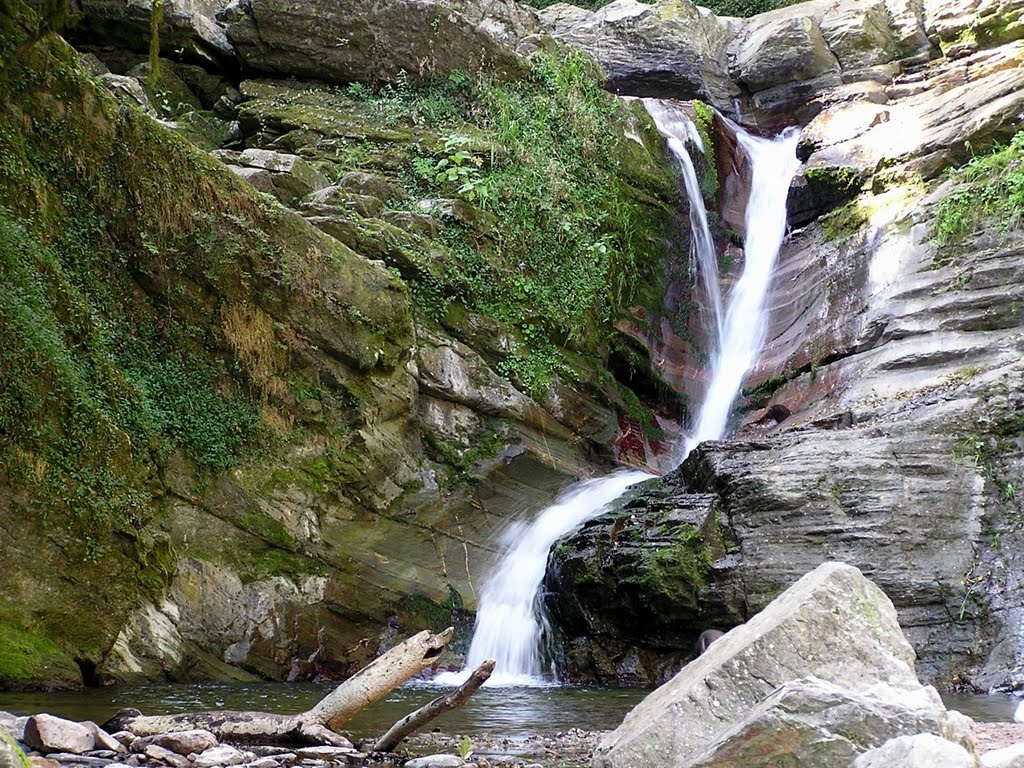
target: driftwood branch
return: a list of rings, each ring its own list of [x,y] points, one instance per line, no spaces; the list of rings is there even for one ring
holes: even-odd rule
[[[445,695],[436,698],[427,704],[397,721],[375,745],[372,751],[379,752],[390,752],[407,736],[420,729],[431,720],[464,704],[481,685],[490,677],[495,665],[495,660],[490,659],[483,662],[459,688]]]
[[[437,659],[454,634],[453,628],[449,627],[443,632],[435,635],[425,630],[408,639],[376,659],[340,685],[306,714],[310,719],[336,731],[356,714],[380,699],[407,679],[436,663]]]
[[[137,710],[122,710],[107,724],[115,730],[128,730],[140,736],[195,729],[208,730],[221,739],[242,743],[305,743],[347,746],[348,741],[337,734],[338,729],[353,716],[386,695],[410,677],[431,666],[454,635],[450,627],[440,634],[433,634],[425,630],[391,649],[341,684],[309,711],[295,715],[282,715],[250,711],[220,711],[161,716],[146,716]]]

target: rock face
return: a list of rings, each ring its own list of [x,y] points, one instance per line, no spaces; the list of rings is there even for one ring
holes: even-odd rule
[[[553,247],[572,249],[594,269],[591,288],[616,272],[619,236],[637,237],[631,270],[653,275],[638,302],[655,305],[667,240],[686,249],[677,227],[679,195],[662,161],[662,141],[643,113],[603,92],[586,61],[514,84],[474,78],[479,66],[507,74],[525,73],[512,43],[537,29],[532,11],[497,3],[346,6],[353,33],[344,45],[324,19],[285,19],[317,8],[285,8],[254,2],[222,14],[244,60],[281,74],[351,79],[375,73],[402,81],[378,93],[369,87],[224,79],[187,64],[161,61],[164,78],[154,87],[134,51],[100,49],[88,72],[56,36],[29,45],[2,68],[0,130],[34,158],[0,180],[13,200],[35,190],[53,205],[0,214],[0,249],[21,268],[32,313],[2,307],[3,369],[55,365],[0,391],[1,405],[28,409],[0,459],[0,630],[31,662],[0,667],[0,686],[179,679],[224,680],[348,675],[409,629],[454,624],[467,634],[479,584],[495,555],[495,536],[513,514],[548,502],[566,480],[611,464],[620,427],[637,429],[607,358],[613,318],[585,304],[571,335],[528,302],[498,296],[489,274],[532,295],[555,282],[537,272]],[[477,181],[510,178],[520,167],[479,111],[484,86],[527,109],[520,87],[564,110],[554,88],[583,89],[590,107],[576,117],[601,119],[599,158],[577,165],[586,185],[599,165],[625,214],[598,230],[582,217],[579,231],[527,251],[494,210],[505,198],[482,199],[436,177],[438,163],[463,163]],[[88,227],[74,240],[96,277],[83,282],[64,273],[78,250],[58,249],[53,281],[29,277],[54,255],[35,235],[35,216],[63,215]],[[233,148],[212,156],[169,132],[182,109],[235,123]],[[134,77],[107,80],[146,99],[147,113],[117,101],[90,75],[105,63]],[[414,56],[424,56],[425,88],[402,86]],[[17,353],[41,327],[48,354]],[[84,11],[82,40],[103,11],[99,2]],[[78,145],[83,173],[55,158]],[[58,561],[69,565],[77,579],[60,590]],[[84,315],[55,315],[74,296]],[[45,106],[50,93],[62,93],[60,115]],[[33,431],[34,416],[53,428]]]
[[[717,766],[752,763],[757,754],[763,758],[784,741],[789,756],[813,757],[813,765],[845,767],[854,756],[897,735],[925,730],[939,734],[945,726],[945,711],[934,689],[920,687],[914,671],[914,653],[901,633],[893,606],[881,591],[850,566],[830,562],[807,574],[748,623],[735,628],[710,646],[707,651],[629,713],[621,726],[602,741],[595,756],[596,767],[635,768],[648,765]]]
[[[445,77],[456,69],[472,74],[482,70],[506,76],[521,72],[521,62],[514,49],[521,39],[539,30],[532,10],[504,0],[441,2],[392,2],[384,4],[360,0],[340,9],[329,3],[289,3],[278,0],[255,0],[245,5],[232,5],[223,15],[228,34],[246,71],[316,78],[346,83],[353,81],[374,82],[393,81],[401,76],[414,78]]]
[[[984,6],[967,2],[940,8],[939,4],[802,4],[747,21],[728,46],[737,77],[744,66],[770,66],[786,50],[763,51],[763,61],[743,59],[741,42],[756,43],[758,31],[811,18],[839,69],[821,55],[818,67],[789,82],[754,75],[749,112],[770,124],[776,107],[804,127],[799,154],[807,162],[789,197],[792,237],[783,247],[770,303],[771,320],[760,362],[748,378],[743,425],[736,439],[699,446],[681,470],[557,545],[548,568],[549,604],[565,639],[565,673],[586,680],[638,679],[657,683],[679,666],[701,629],[732,626],[764,607],[781,590],[821,562],[838,558],[862,568],[894,601],[924,679],[948,686],[1015,688],[1021,686],[1018,600],[1021,562],[1009,541],[1018,541],[1016,480],[1021,467],[1020,431],[1014,418],[1020,381],[1019,279],[1022,254],[1014,239],[998,236],[998,222],[977,237],[969,256],[950,256],[930,241],[930,222],[945,187],[933,178],[965,159],[965,136],[974,148],[1006,139],[1018,130],[1023,89],[1020,41],[1013,41],[1019,12],[985,5],[1001,18],[978,23],[997,32],[969,40],[955,20]],[[655,606],[636,599],[632,574],[651,576],[679,538],[705,542],[704,566]],[[786,105],[802,89],[814,96],[809,110]],[[946,17],[961,36],[936,34]],[[708,539],[706,521],[714,518],[716,534]]]
[[[628,95],[689,99],[698,98],[717,104],[728,102],[740,92],[725,73],[725,44],[739,25],[738,20],[720,18],[686,0],[668,0],[650,5],[633,0],[618,0],[595,11],[591,11],[569,4],[552,5],[540,12],[541,22],[548,33],[561,42],[582,47],[604,67],[608,74],[608,84],[612,90]]]

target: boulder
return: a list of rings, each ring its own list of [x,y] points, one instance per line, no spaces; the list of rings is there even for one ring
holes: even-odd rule
[[[660,0],[651,5],[634,0],[618,0],[594,12],[565,3],[550,6],[539,13],[541,22],[549,34],[562,43],[583,48],[607,71],[609,87],[616,92],[628,95],[681,98],[699,98],[726,109],[738,91],[727,77],[724,56],[725,44],[740,24],[739,20],[718,17],[686,0]]]
[[[227,0],[164,0],[160,37],[161,53],[166,56],[187,57],[194,60],[224,64],[234,59],[234,51],[222,25],[215,20],[215,15],[227,4]],[[150,39],[151,0],[72,0],[80,19],[72,31],[72,41],[80,44],[115,45],[139,52],[148,52]]]
[[[17,741],[24,741],[24,736],[25,726],[28,720],[28,716],[17,716],[7,712],[0,712],[0,730],[5,731],[11,735]]]
[[[371,0],[355,0],[342,5],[326,0],[296,3],[285,0],[253,0],[232,5],[220,17],[246,71],[303,77],[345,83],[356,81],[379,82],[447,76],[458,69],[471,74],[483,70],[493,75],[512,76],[523,72],[522,60],[514,50],[520,39],[540,30],[533,10],[505,0],[404,0],[382,3]]]
[[[46,714],[39,714],[29,718],[25,726],[24,740],[27,745],[43,753],[66,752],[81,755],[95,748],[95,738],[93,732],[85,725]]]
[[[981,755],[981,764],[983,768],[1024,768],[1024,744],[1018,743],[1002,748],[988,751]]]
[[[649,765],[677,765],[693,759],[784,683],[812,675],[832,684],[861,690],[881,684],[910,691],[920,690],[914,669],[914,653],[900,630],[892,604],[882,592],[853,567],[831,561],[805,575],[747,623],[730,631],[675,677],[640,703],[626,718],[621,726],[602,740],[594,757],[598,768],[638,768]]]
[[[283,203],[288,204],[299,198],[328,187],[328,181],[324,176],[305,160],[297,155],[261,149],[250,148],[240,152],[228,150],[217,150],[211,154],[228,164],[235,173],[249,181],[261,191],[267,191],[268,180],[270,187],[269,191]]]
[[[977,764],[975,757],[962,746],[932,734],[918,734],[894,738],[883,745],[863,754],[854,761],[851,768],[976,768]]]
[[[28,760],[15,741],[5,728],[0,727],[0,768],[29,768],[30,764]]]
[[[740,83],[753,92],[788,83],[813,80],[825,75],[840,73],[840,65],[825,39],[815,17],[794,12],[785,16],[766,14],[762,17],[755,17],[739,37],[729,45],[730,74]]]
[[[829,48],[838,61],[844,71],[857,70],[890,62],[897,57],[897,46],[891,28],[884,0],[873,0],[869,2],[840,6],[836,11],[825,16],[820,22],[820,31]]]
[[[809,766],[816,768],[848,768],[851,762],[866,750],[881,746],[889,739],[905,734],[922,732],[939,733],[943,731],[946,712],[936,690],[930,687],[910,690],[882,685],[859,692],[811,677],[786,683],[716,740],[714,744],[693,760],[678,764],[690,768],[726,768],[730,766],[778,765]]]
[[[115,753],[122,753],[127,751],[125,747],[121,742],[101,728],[95,723],[91,721],[85,721],[81,724],[85,726],[92,732],[95,743],[94,750],[103,750]]]

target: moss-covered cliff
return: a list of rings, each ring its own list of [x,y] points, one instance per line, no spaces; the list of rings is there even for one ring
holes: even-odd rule
[[[513,513],[548,496],[565,478],[609,457],[619,413],[637,409],[630,372],[617,381],[608,368],[614,325],[639,302],[657,308],[663,260],[677,231],[674,187],[660,164],[660,142],[643,116],[602,93],[584,57],[545,56],[520,82],[501,84],[465,75],[381,91],[248,81],[241,86],[239,150],[272,150],[259,158],[301,156],[310,173],[264,171],[276,196],[264,194],[137,105],[116,100],[107,89],[126,81],[96,78],[58,36],[30,34],[36,22],[27,7],[8,1],[0,10],[0,266],[0,572],[0,685],[75,684],[81,680],[233,675],[225,661],[260,675],[280,676],[319,646],[338,660],[339,671],[375,652],[386,627],[447,623],[467,605],[492,553],[493,532]],[[160,84],[149,89],[157,113],[184,126],[210,94],[174,97]],[[225,154],[238,171],[254,155]]]

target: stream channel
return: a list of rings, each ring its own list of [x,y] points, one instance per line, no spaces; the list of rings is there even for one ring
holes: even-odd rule
[[[94,688],[78,692],[32,693],[0,693],[0,710],[23,714],[45,712],[76,720],[89,719],[102,724],[120,708],[135,707],[146,713],[173,713],[220,709],[252,709],[280,713],[300,712],[316,704],[331,687],[308,683],[213,684],[207,683]],[[646,689],[561,686],[532,687],[483,687],[463,707],[441,717],[431,725],[446,733],[518,739],[538,735],[547,736],[573,728],[588,730],[609,730],[618,726],[628,711],[650,692]],[[344,730],[356,741],[381,734],[400,718],[440,694],[438,686],[412,683],[395,690],[383,701],[356,716]],[[947,707],[961,711],[980,722],[1011,722],[1018,699],[1009,695],[975,695],[953,694],[942,696]]]

